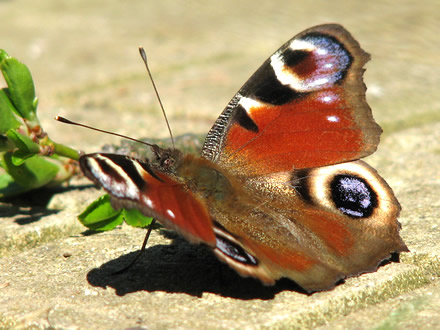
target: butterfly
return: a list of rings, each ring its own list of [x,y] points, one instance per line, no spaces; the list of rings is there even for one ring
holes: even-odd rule
[[[382,130],[374,120],[366,99],[362,75],[369,56],[347,30],[335,23],[308,28],[282,45],[250,78],[231,100],[207,134],[200,156],[185,154],[176,149],[152,146],[153,160],[138,159],[116,154],[94,153],[81,156],[79,162],[84,175],[107,191],[115,208],[135,208],[159,221],[166,228],[174,230],[191,243],[204,244],[211,248],[216,256],[243,276],[257,278],[265,285],[273,285],[279,278],[288,277],[309,292],[330,289],[341,279],[376,270],[379,264],[394,252],[409,251],[399,234],[401,226],[397,220],[401,208],[392,190],[373,168],[359,159],[375,152]]]

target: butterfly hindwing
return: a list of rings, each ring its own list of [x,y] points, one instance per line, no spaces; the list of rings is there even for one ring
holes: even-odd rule
[[[221,247],[217,246],[215,251],[217,256],[225,261],[243,275],[258,277],[263,283],[272,284],[281,277],[288,277],[309,291],[321,290],[330,288],[340,279],[353,275],[375,270],[381,261],[389,257],[391,252],[409,251],[399,235],[400,225],[396,220],[400,211],[400,206],[392,191],[376,171],[362,161],[355,161],[346,163],[295,172],[288,172],[252,178],[243,183],[248,195],[248,202],[239,203],[240,207],[234,209],[217,206],[209,211],[215,219],[215,232],[218,240],[219,233],[226,237]],[[243,251],[237,256],[221,252],[239,249],[227,249],[223,247],[229,241],[231,245],[240,246]],[[245,255],[251,255],[256,262],[250,263],[246,261]],[[244,216],[248,220],[243,223]]]

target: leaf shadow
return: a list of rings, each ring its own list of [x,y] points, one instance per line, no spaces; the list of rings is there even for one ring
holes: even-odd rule
[[[293,291],[303,294],[308,294],[293,281],[286,279],[279,280],[274,286],[263,286],[259,280],[251,278],[243,278],[228,266],[217,259],[208,247],[191,245],[181,238],[176,238],[171,245],[158,245],[147,248],[139,259],[131,268],[120,274],[113,274],[130,263],[139,251],[130,253],[108,262],[97,268],[91,270],[86,276],[91,285],[104,288],[110,287],[115,289],[117,295],[122,296],[126,294],[141,291],[153,292],[160,291],[171,293],[184,293],[201,298],[204,293],[213,293],[221,296],[245,300],[255,299],[268,300],[274,298],[277,293],[284,291]]]
[[[14,218],[14,222],[20,225],[27,225],[36,222],[42,218],[60,211],[56,210],[47,209],[48,204],[55,192],[47,189],[40,189],[32,191],[20,195],[1,199],[0,204],[0,211],[1,217],[10,218]]]
[[[59,212],[59,210],[53,209],[48,209],[47,207],[53,196],[58,193],[66,192],[72,190],[84,190],[94,185],[88,183],[87,185],[77,186],[62,186],[49,189],[45,188],[36,189],[16,196],[7,197],[0,199],[0,217],[10,218],[14,218],[14,222],[20,225],[27,225],[39,221],[40,219]]]

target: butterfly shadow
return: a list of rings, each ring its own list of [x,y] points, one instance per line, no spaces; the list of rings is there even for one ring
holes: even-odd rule
[[[204,293],[213,293],[222,296],[245,300],[256,299],[268,300],[274,298],[277,293],[287,290],[307,294],[302,288],[292,281],[285,279],[280,280],[273,286],[264,286],[258,280],[251,278],[243,278],[225,264],[219,261],[207,247],[191,245],[182,239],[176,238],[171,245],[158,245],[147,248],[133,266],[121,274],[114,274],[132,261],[139,251],[130,253],[108,262],[98,268],[92,269],[86,277],[91,285],[104,288],[111,287],[115,289],[117,295],[122,296],[129,293],[140,291],[146,291],[150,292],[159,291],[171,293],[184,293],[201,298]]]

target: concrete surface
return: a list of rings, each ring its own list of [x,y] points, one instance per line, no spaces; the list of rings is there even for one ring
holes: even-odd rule
[[[57,114],[136,137],[167,137],[167,131],[137,51],[138,44],[145,47],[174,132],[178,135],[189,132],[203,134],[240,86],[267,57],[291,36],[312,25],[335,21],[347,27],[372,56],[365,75],[369,102],[376,118],[385,130],[378,151],[367,160],[386,178],[403,206],[401,217],[402,235],[411,251],[401,256],[401,262],[388,264],[376,272],[350,279],[333,290],[306,296],[287,280],[272,288],[263,287],[253,280],[240,278],[201,247],[194,247],[166,232],[154,231],[147,252],[134,267],[122,275],[110,275],[131,260],[142,244],[144,231],[125,226],[112,232],[91,235],[76,221],[76,215],[100,193],[83,180],[74,181],[70,187],[58,190],[56,194],[39,193],[32,196],[33,203],[21,200],[0,203],[0,328],[220,328],[296,328],[309,327],[372,329],[440,328],[440,228],[439,224],[440,166],[440,103],[438,95],[440,76],[440,4],[436,1],[232,1],[213,2],[193,1],[58,1],[0,0],[0,46],[26,63],[33,73],[40,101],[39,114],[46,130],[56,140],[89,152],[96,151],[105,143],[116,142],[115,138],[56,123],[51,119]]]

